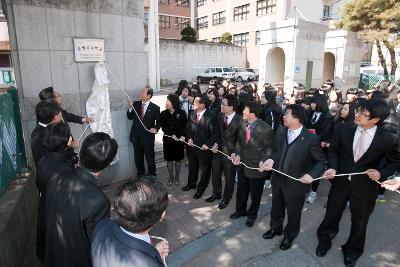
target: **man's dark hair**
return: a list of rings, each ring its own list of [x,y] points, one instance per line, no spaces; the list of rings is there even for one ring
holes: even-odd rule
[[[208,94],[203,94],[199,96],[200,100],[199,102],[200,104],[204,104],[206,109],[208,109],[209,105],[210,105],[210,101],[207,95]]]
[[[357,95],[358,91],[358,89],[356,88],[350,88],[346,91],[346,95],[349,94]]]
[[[318,112],[325,112],[329,110],[326,97],[324,96],[326,95],[318,94],[314,94],[313,98],[312,103],[315,103],[316,105],[315,111]]]
[[[166,97],[168,98],[166,99],[170,101],[172,105],[174,110],[178,110],[180,107],[180,101],[178,95],[174,94],[170,94]]]
[[[224,96],[224,99],[228,100],[227,101],[228,106],[232,106],[233,107],[233,111],[237,112],[239,103],[238,102],[237,97],[236,97],[233,95],[228,94]]]
[[[56,152],[65,150],[67,146],[69,139],[71,135],[70,130],[67,124],[63,122],[59,122],[61,123],[57,123],[51,124],[44,128],[43,132],[42,133],[42,144],[45,149],[51,152]]]
[[[293,117],[299,120],[300,123],[304,125],[304,124],[306,120],[306,113],[304,107],[300,105],[296,104],[292,104],[288,106],[287,105],[287,110],[291,109],[292,117]]]
[[[146,177],[146,176],[138,180],[128,182],[121,186],[117,192],[114,201],[115,214],[116,220],[120,226],[133,233],[140,233],[148,230],[159,222],[164,211],[166,211],[168,204],[168,194],[166,188],[159,182],[154,179],[154,177]]]
[[[149,94],[151,99],[153,97],[153,93],[154,93],[152,88],[148,86],[146,86],[147,90],[147,94],[148,96]]]
[[[48,124],[52,122],[55,116],[61,112],[61,108],[60,107],[56,102],[52,101],[40,101],[36,106],[35,111],[38,122],[45,124]]]
[[[40,91],[39,96],[40,100],[43,101],[48,101],[50,99],[54,99],[55,97],[54,91],[53,87],[48,87]]]
[[[370,113],[370,115],[369,119],[378,118],[379,122],[378,121],[377,125],[380,125],[388,116],[390,112],[388,103],[381,99],[370,99],[360,102],[357,109],[358,109],[362,112],[366,110]]]
[[[245,106],[243,107],[247,107],[248,108],[250,113],[254,113],[256,117],[260,117],[259,116],[262,110],[262,105],[259,103],[255,101],[249,101],[243,105]]]
[[[92,172],[98,172],[102,170],[108,166],[112,161],[117,153],[118,145],[115,139],[111,138],[107,133],[97,132],[90,135],[83,141],[82,146],[80,152],[80,161],[86,169]]]

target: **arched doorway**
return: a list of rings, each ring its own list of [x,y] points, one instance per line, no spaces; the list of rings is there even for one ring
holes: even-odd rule
[[[272,48],[269,52],[266,61],[266,65],[265,82],[273,83],[284,82],[285,66],[285,54],[283,49],[279,47],[275,47],[277,48]]]
[[[333,53],[329,52],[325,52],[324,55],[323,75],[323,80],[325,80],[329,79],[334,80],[335,66],[335,57]]]

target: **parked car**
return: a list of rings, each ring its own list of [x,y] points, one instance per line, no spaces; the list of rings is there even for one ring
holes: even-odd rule
[[[255,76],[253,72],[248,71],[244,68],[238,67],[232,67],[232,68],[235,72],[235,80],[238,82],[253,80],[255,79]]]
[[[235,73],[233,69],[228,67],[209,67],[202,73],[197,76],[197,80],[199,84],[205,82],[215,79],[220,81],[224,79],[228,79],[233,80],[235,77]]]
[[[254,73],[255,77],[255,80],[258,81],[259,79],[259,74],[257,69],[249,68],[245,69],[250,72]]]

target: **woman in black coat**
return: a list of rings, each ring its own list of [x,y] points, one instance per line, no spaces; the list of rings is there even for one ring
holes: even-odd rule
[[[207,90],[207,95],[210,101],[209,110],[212,113],[216,116],[221,112],[221,101],[219,97],[219,93],[217,88],[213,87]]]
[[[186,113],[180,107],[180,101],[178,96],[174,94],[167,95],[166,110],[162,111],[159,118],[160,125],[162,130],[165,134],[174,137],[172,138],[164,136],[163,139],[163,144],[164,158],[167,162],[167,166],[170,177],[168,183],[170,187],[174,182],[176,186],[180,184],[179,180],[179,176],[181,165],[181,161],[184,157],[184,150],[185,146],[184,143],[179,141],[185,140],[186,125],[187,121]],[[174,164],[175,166],[175,174],[174,171]]]
[[[270,91],[264,91],[261,96],[261,101],[260,101],[263,107],[263,109],[260,115],[260,118],[269,125],[270,125],[272,129],[273,129],[275,133],[276,131],[280,125],[280,122],[281,110],[279,106],[276,102],[276,92],[272,90],[268,90]]]
[[[329,111],[326,97],[323,95],[317,93],[313,96],[313,100],[311,102],[311,111],[310,117],[305,126],[312,132],[318,136],[321,143],[321,147],[326,148],[326,143],[330,140],[333,130],[333,118]],[[317,194],[316,193],[318,189],[320,180],[312,182],[312,190],[309,194],[307,198],[307,202],[311,204],[316,200]]]

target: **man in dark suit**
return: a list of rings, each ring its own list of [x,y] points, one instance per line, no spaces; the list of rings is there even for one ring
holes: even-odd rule
[[[197,190],[193,198],[198,199],[202,196],[208,185],[210,180],[212,155],[211,148],[217,140],[217,136],[215,124],[215,118],[213,114],[206,109],[208,109],[209,101],[208,96],[204,94],[195,98],[193,102],[193,107],[194,111],[190,115],[187,126],[187,135],[188,143],[191,148],[189,163],[192,166],[189,166],[188,182],[186,186],[182,188],[183,191],[187,191],[191,189],[195,189],[197,185]],[[198,177],[199,170],[201,175],[199,184],[197,184]],[[194,144],[202,148],[200,149],[192,146]]]
[[[303,125],[306,120],[306,114],[304,109],[301,105],[292,104],[287,107],[284,117],[284,127],[279,128],[275,136],[275,142],[272,157],[262,164],[262,169],[268,171],[272,169],[272,165],[276,169],[293,177],[298,178],[298,182],[276,172],[272,173],[271,181],[272,187],[272,204],[271,213],[270,230],[263,234],[263,238],[267,239],[271,239],[278,235],[284,234],[284,238],[281,243],[280,248],[285,251],[290,248],[294,239],[296,238],[300,230],[301,214],[306,195],[309,191],[313,178],[317,178],[326,168],[326,158],[317,136],[309,132]],[[285,217],[285,207],[288,215],[288,222],[284,230],[283,225]]]
[[[44,155],[44,150],[42,144],[42,139],[41,134],[45,128],[48,124],[60,122],[62,119],[61,110],[58,104],[52,101],[46,102],[47,101],[42,101],[37,104],[35,111],[36,117],[38,122],[35,128],[31,134],[31,138],[30,140],[31,144],[31,148],[35,166],[37,169],[40,159]]]
[[[354,266],[357,260],[363,253],[365,243],[368,220],[375,206],[379,185],[375,181],[383,182],[400,167],[400,151],[396,136],[378,126],[389,115],[389,108],[385,102],[373,98],[359,103],[355,116],[354,123],[343,123],[335,133],[328,154],[329,169],[323,174],[332,181],[332,185],[329,193],[325,217],[317,231],[319,243],[316,250],[317,256],[323,257],[331,247],[331,241],[339,231],[339,224],[347,202],[350,201],[351,221],[351,228],[348,240],[342,247],[345,266]],[[367,172],[366,174],[358,175],[335,177],[336,174],[347,173],[357,173],[359,172]],[[384,158],[384,164],[381,163]]]
[[[94,121],[92,117],[85,117],[77,115],[74,114],[67,111],[62,108],[62,96],[59,92],[55,91],[53,87],[48,87],[44,89],[39,93],[39,97],[41,101],[54,101],[60,106],[61,110],[62,120],[69,126],[68,122],[79,123],[77,124],[89,123]],[[76,148],[80,147],[78,141],[73,141],[71,144],[72,147]]]
[[[135,162],[137,170],[137,175],[140,176],[145,174],[144,157],[146,158],[148,169],[148,174],[151,175],[156,176],[155,154],[154,150],[155,134],[158,132],[159,128],[158,122],[160,113],[160,107],[150,101],[153,95],[153,89],[147,86],[145,86],[139,93],[139,97],[140,101],[136,101],[128,100],[128,106],[129,108],[127,114],[128,119],[133,121],[133,122],[130,134],[130,141],[133,142]],[[149,132],[143,127],[142,123],[151,131]]]
[[[147,267],[164,266],[162,258],[168,257],[169,249],[168,241],[164,240],[155,244],[154,239],[148,234],[152,227],[162,220],[165,215],[168,202],[168,194],[164,186],[150,177],[128,182],[121,187],[116,194],[114,204],[116,221],[107,218],[98,223],[94,231],[91,248],[91,255],[93,267],[107,267],[111,266],[128,267]]]
[[[66,171],[57,178],[47,182],[46,197],[46,225],[45,258],[45,266],[56,266],[60,267],[79,266],[83,267],[87,266],[91,266],[90,255],[90,242],[95,225],[103,218],[109,217],[110,211],[110,202],[97,184],[97,180],[102,170],[108,166],[114,158],[117,153],[118,146],[116,141],[108,135],[104,133],[97,132],[90,135],[83,141],[80,153],[80,167],[71,171]]]
[[[222,171],[224,174],[225,180],[225,184],[222,201],[219,203],[218,208],[222,209],[226,208],[233,194],[235,181],[234,181],[236,173],[236,166],[225,156],[216,151],[217,149],[230,156],[235,150],[236,142],[237,144],[239,126],[242,124],[242,117],[237,114],[238,105],[238,101],[236,97],[232,95],[227,95],[222,100],[221,111],[218,115],[217,119],[218,139],[212,148],[214,154],[212,162],[212,175],[213,195],[206,199],[207,202],[212,202],[218,199],[221,199],[222,189]]]
[[[239,165],[241,161],[250,167],[259,167],[260,163],[270,158],[274,141],[274,134],[272,128],[258,117],[261,112],[262,108],[261,104],[255,101],[250,101],[244,104],[243,114],[244,122],[240,125],[236,149],[236,153],[232,153],[231,158],[234,165]],[[258,212],[265,180],[267,174],[257,170],[249,169],[245,167],[239,172],[239,180],[237,185],[236,204],[236,212],[229,217],[235,219],[247,215],[246,226],[251,227],[254,225]],[[246,213],[247,204],[249,193],[251,198],[251,204]]]

